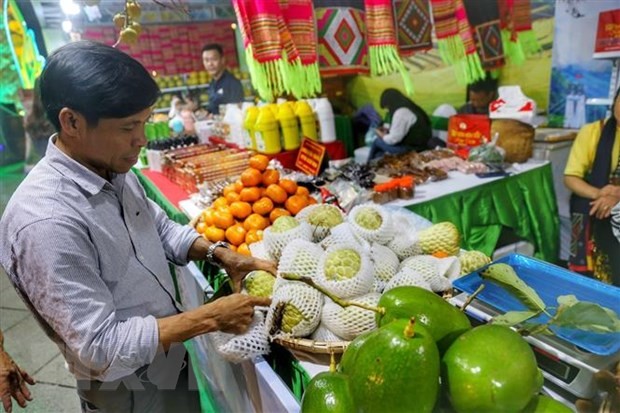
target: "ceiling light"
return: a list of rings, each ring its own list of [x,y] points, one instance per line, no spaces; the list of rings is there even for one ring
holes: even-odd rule
[[[73,25],[71,21],[72,20],[64,20],[62,23],[62,28],[64,32],[69,33],[72,31]]]
[[[62,10],[64,14],[69,15],[76,15],[80,13],[80,8],[78,4],[77,4],[72,0],[59,0],[59,3]]]

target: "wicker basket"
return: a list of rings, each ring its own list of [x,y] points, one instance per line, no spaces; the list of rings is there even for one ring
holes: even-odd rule
[[[350,342],[346,341],[330,342],[318,341],[302,338],[278,338],[273,341],[286,348],[300,361],[305,361],[317,364],[326,365],[330,365],[330,357],[333,352],[337,364],[340,359]]]
[[[493,119],[491,126],[491,135],[499,134],[497,145],[505,150],[505,161],[511,163],[515,162],[520,163],[526,162],[533,154],[533,144],[535,133],[535,129],[530,125],[520,121],[511,119]]]

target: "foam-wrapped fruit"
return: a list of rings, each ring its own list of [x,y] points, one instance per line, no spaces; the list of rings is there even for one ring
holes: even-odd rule
[[[430,254],[443,253],[447,255],[458,255],[460,248],[460,234],[455,225],[449,222],[442,222],[418,232],[419,244],[424,254]]]
[[[461,264],[461,275],[466,275],[483,266],[490,263],[491,259],[485,254],[479,251],[472,250],[463,252],[459,256],[459,260]]]
[[[275,277],[267,271],[260,270],[256,270],[251,272],[245,277],[244,282],[244,286],[249,295],[260,297],[271,297],[273,292],[273,288],[275,281]]]

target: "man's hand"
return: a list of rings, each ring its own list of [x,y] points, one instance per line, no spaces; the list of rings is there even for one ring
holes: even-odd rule
[[[594,216],[599,219],[603,219],[608,218],[611,214],[611,210],[619,201],[620,203],[620,198],[616,197],[612,195],[604,195],[599,197],[590,203],[591,208],[589,214],[590,216]]]
[[[245,333],[253,319],[255,306],[269,306],[271,302],[270,298],[257,297],[237,293],[220,298],[204,306],[208,309],[209,315],[215,322],[218,330],[226,333],[239,334]]]
[[[0,349],[0,396],[5,412],[10,413],[12,410],[12,402],[11,398],[14,398],[21,407],[26,407],[28,401],[32,400],[31,394],[26,384],[35,385],[34,379],[18,366],[7,353]]]
[[[276,275],[277,267],[275,262],[263,260],[253,257],[240,254],[230,250],[222,250],[223,254],[219,257],[222,263],[222,266],[232,281],[233,283],[233,290],[238,293],[241,289],[241,282],[249,272],[256,270],[263,270]]]

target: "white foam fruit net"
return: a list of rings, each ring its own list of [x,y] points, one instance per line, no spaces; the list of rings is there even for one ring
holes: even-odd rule
[[[359,244],[362,248],[367,249],[371,248],[367,241],[361,238],[355,234],[349,222],[344,222],[332,228],[329,235],[321,241],[321,245],[325,250],[333,246],[341,244],[346,244],[352,242]]]
[[[387,247],[377,243],[373,243],[371,247],[371,256],[374,266],[374,275],[376,279],[385,282],[389,281],[397,272],[399,267],[400,262],[397,255],[392,250]]]
[[[396,275],[388,282],[386,284],[384,289],[384,293],[394,288],[401,286],[415,286],[431,291],[432,289],[429,282],[421,275],[415,271],[409,268],[405,267],[400,269]]]
[[[211,339],[217,352],[221,357],[230,362],[237,363],[241,362],[245,360],[250,360],[260,355],[268,354],[270,350],[269,340],[265,326],[265,318],[263,314],[260,310],[256,310],[252,321],[247,331],[243,334],[238,335],[220,332],[208,333]]]
[[[294,217],[301,222],[307,222],[312,227],[313,241],[315,242],[319,242],[329,235],[331,229],[345,221],[345,215],[337,206],[329,204],[314,204],[304,208]]]
[[[425,255],[421,255],[408,258],[401,263],[401,269],[408,268],[421,276],[429,285],[432,291],[438,292],[445,291],[451,288],[452,285],[450,281],[445,275],[445,269],[440,266],[440,259],[432,256]]]
[[[277,270],[278,274],[290,273],[302,276],[307,276],[312,278],[316,278],[320,260],[324,253],[323,249],[318,245],[306,240],[295,239],[282,250]]]
[[[376,312],[355,306],[342,307],[334,302],[327,302],[323,308],[321,321],[326,327],[337,335],[347,340],[352,340],[359,335],[367,331],[373,330],[377,327],[375,319]],[[376,306],[382,294],[372,292],[362,296],[353,298],[348,301],[352,301],[372,306]]]
[[[362,295],[371,291],[373,284],[373,266],[368,252],[358,245],[353,242],[346,244],[340,244],[333,247],[329,248],[321,258],[317,275],[316,282],[329,291],[340,297],[345,298]]]
[[[248,245],[251,255],[254,257],[267,260],[271,260],[272,258],[269,254],[266,247],[265,243],[263,240],[259,240],[261,241],[258,241]]]
[[[321,293],[315,289],[301,282],[295,281],[289,281],[278,278],[274,286],[274,292],[267,316],[266,321],[266,329],[270,333],[272,338],[283,337],[301,337],[306,336],[315,330],[320,321],[321,311],[323,304],[323,297]]]
[[[321,322],[315,331],[312,333],[311,338],[316,341],[331,342],[346,341],[341,337],[337,335],[328,328]]]
[[[355,206],[350,212],[348,216],[348,222],[350,223],[355,234],[370,242],[376,242],[385,245],[394,237],[394,228],[390,214],[385,208],[375,204],[368,203]]]
[[[310,241],[312,236],[312,230],[308,224],[303,222],[299,225],[284,232],[274,232],[270,226],[264,230],[263,238],[268,254],[276,261],[280,259],[281,253],[285,246],[289,244],[296,239],[301,239]]]

